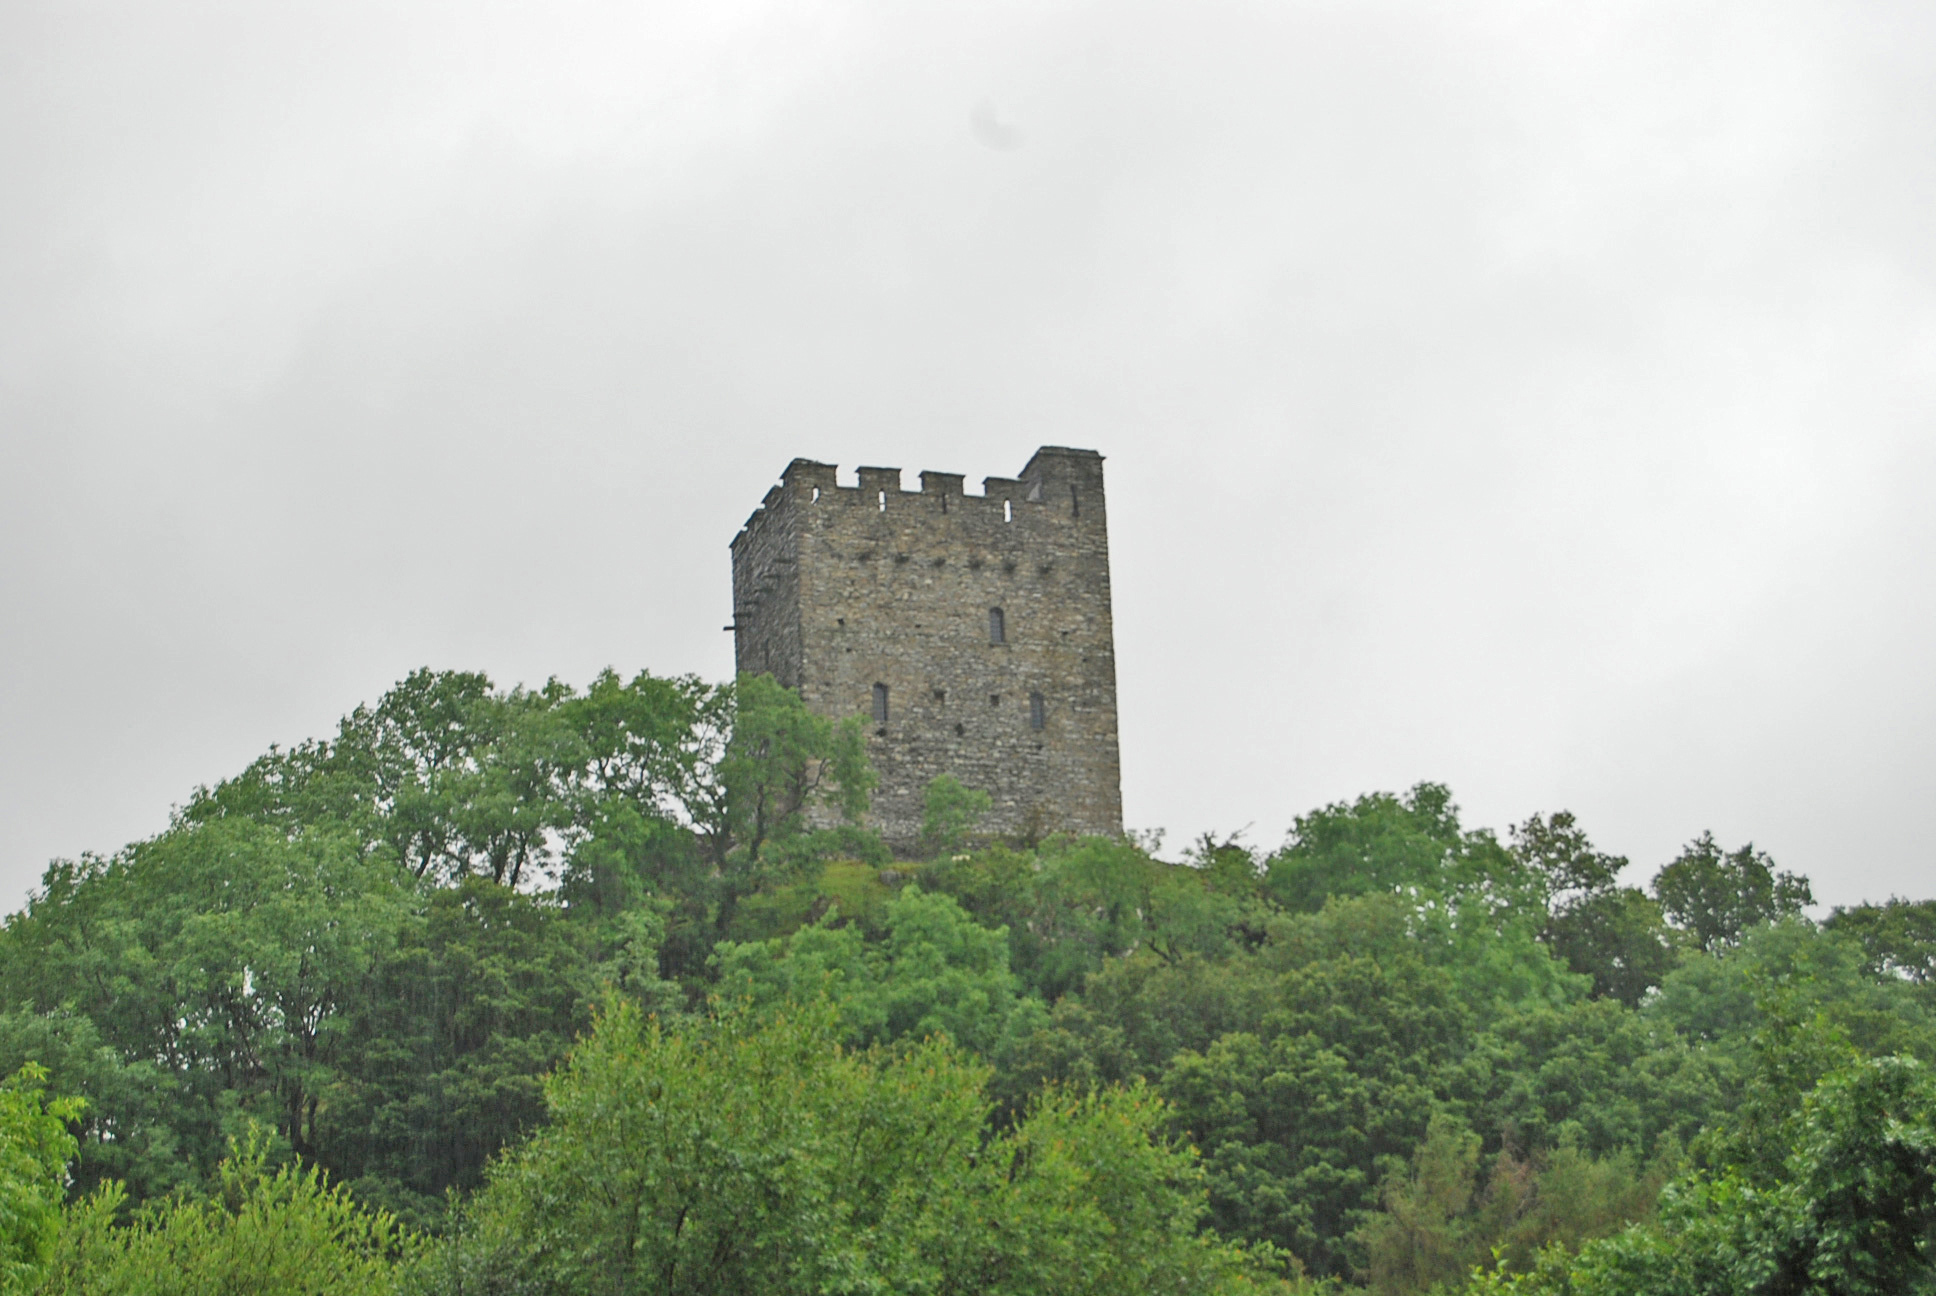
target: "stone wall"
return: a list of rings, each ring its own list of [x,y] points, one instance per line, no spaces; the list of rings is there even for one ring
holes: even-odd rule
[[[1056,831],[1121,833],[1120,783],[1107,534],[1101,456],[1093,451],[1043,447],[1016,478],[984,478],[982,495],[965,494],[961,475],[922,472],[920,491],[902,491],[898,468],[859,468],[859,488],[837,486],[834,466],[796,459],[733,543],[736,653],[740,671],[770,672],[823,715],[866,715],[871,756],[881,777],[871,821],[896,848],[910,848],[919,830],[924,786],[942,772],[989,793],[995,804],[981,830],[1001,836],[1033,837]],[[875,718],[875,686],[886,686],[886,720]],[[1001,643],[990,632],[994,609],[1000,609]]]

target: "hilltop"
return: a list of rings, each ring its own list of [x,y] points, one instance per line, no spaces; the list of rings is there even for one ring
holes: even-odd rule
[[[14,1075],[4,1111],[19,1281],[64,1290],[178,1247],[214,1256],[249,1228],[319,1228],[344,1259],[285,1289],[622,1290],[648,1254],[665,1290],[1254,1290],[1259,1285],[1585,1292],[1745,1289],[1875,1291],[1928,1280],[1935,1104],[1925,1068],[1936,1049],[1936,902],[1893,900],[1810,918],[1811,887],[1756,849],[1699,831],[1640,888],[1563,808],[1496,830],[1464,823],[1449,789],[1431,783],[1307,810],[1281,847],[1206,837],[1166,860],[1155,838],[988,836],[986,792],[942,778],[927,786],[917,859],[895,858],[866,823],[873,778],[859,724],[815,715],[770,679],[620,678],[502,690],[477,673],[421,671],[345,718],[334,735],[276,750],[190,799],[158,837],[48,868],[41,887],[0,933],[0,1071]],[[1850,1157],[1896,1178],[1839,1181]],[[145,1202],[147,1225],[114,1224]]]

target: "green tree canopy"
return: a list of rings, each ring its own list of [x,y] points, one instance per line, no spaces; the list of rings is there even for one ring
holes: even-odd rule
[[[1897,976],[1923,986],[1936,984],[1936,900],[1915,902],[1893,897],[1883,904],[1837,907],[1825,924],[1830,930],[1855,938],[1866,952],[1868,969],[1877,976]]]
[[[864,823],[873,780],[858,724],[818,715],[766,675],[721,684],[644,673],[505,690],[476,672],[422,670],[318,740],[276,750],[193,798],[163,833],[109,855],[58,863],[0,934],[0,1072],[44,1066],[49,1089],[86,1099],[57,1121],[76,1139],[59,1242],[94,1237],[116,1285],[190,1237],[217,1255],[252,1233],[224,1152],[257,1128],[255,1181],[308,1173],[445,1240],[407,1282],[487,1291],[597,1288],[643,1253],[678,1287],[717,1282],[833,1290],[1136,1290],[1231,1285],[1249,1263],[1208,1234],[1296,1251],[1315,1285],[1422,1293],[1484,1263],[1501,1284],[1637,1246],[1685,1261],[1744,1220],[1808,1258],[1831,1253],[1835,1224],[1762,1208],[1803,1184],[1859,1221],[1881,1200],[1914,1201],[1913,1184],[1862,1197],[1849,1158],[1802,1170],[1795,1151],[1842,1081],[1880,1058],[1936,1060],[1936,901],[1853,906],[1811,923],[1807,881],[1703,834],[1641,890],[1568,812],[1531,816],[1506,837],[1464,823],[1443,785],[1372,794],[1310,810],[1275,853],[1207,833],[1175,862],[1157,857],[1161,834],[1000,842],[975,835],[981,795],[944,778],[930,788],[923,861],[895,861]],[[317,1265],[346,1291],[400,1274]],[[1871,1256],[1892,1245],[1873,1228],[1845,1254]],[[599,1001],[616,1005],[577,1054]]]
[[[943,774],[931,781],[924,790],[924,805],[920,839],[923,854],[930,858],[954,853],[962,847],[975,826],[988,811],[992,803],[988,792],[964,786],[951,775]]]
[[[68,1209],[56,1247],[36,1292],[46,1296],[229,1296],[238,1292],[269,1296],[387,1296],[396,1291],[399,1267],[412,1259],[419,1242],[384,1212],[362,1209],[342,1187],[327,1186],[319,1170],[272,1164],[262,1140],[243,1140],[219,1167],[215,1192],[205,1198],[168,1198],[149,1204],[125,1222],[118,1219],[123,1202],[118,1184],[110,1184]]]
[[[895,1053],[844,1050],[837,1015],[830,1005],[769,1016],[736,1011],[674,1031],[619,1003],[548,1086],[552,1122],[498,1166],[433,1266],[435,1289],[457,1293],[483,1287],[592,1296],[607,1292],[1197,1292],[1238,1283],[1254,1264],[1244,1253],[1196,1234],[1201,1207],[1190,1154],[1162,1138],[1163,1105],[1139,1090],[1044,1098],[1015,1129],[989,1140],[984,1068],[938,1039]]]
[[[1618,885],[1628,860],[1598,851],[1570,812],[1561,811],[1549,816],[1535,815],[1511,831],[1513,854],[1529,868],[1542,891],[1548,915],[1542,939],[1573,971],[1593,978],[1593,994],[1635,1006],[1672,969],[1678,958],[1675,939],[1658,902],[1637,888]]]
[[[75,1142],[66,1124],[80,1115],[82,1103],[73,1097],[48,1099],[44,1093],[45,1070],[29,1063],[0,1084],[0,1291],[15,1292],[34,1288],[53,1256],[60,1236],[65,1169],[75,1150]]]
[[[1653,889],[1668,919],[1687,934],[1696,947],[1707,952],[1739,942],[1745,933],[1786,916],[1797,914],[1814,902],[1807,879],[1794,874],[1775,871],[1771,857],[1748,844],[1726,853],[1708,832],[1703,832],[1653,878]]]
[[[1666,1191],[1657,1223],[1643,1223],[1572,1253],[1563,1244],[1549,1249],[1530,1273],[1516,1276],[1496,1271],[1477,1278],[1468,1290],[1476,1296],[1734,1296],[1743,1292],[1776,1296],[1911,1296],[1936,1290],[1936,1088],[1926,1067],[1914,1059],[1880,1057],[1829,1074],[1806,1098],[1794,1127],[1780,1179],[1761,1183],[1734,1170],[1694,1174]]]
[[[716,948],[719,993],[729,1001],[741,1000],[762,1006],[830,999],[838,1008],[853,1042],[868,1044],[940,1034],[977,1053],[992,1055],[1012,1031],[1026,1029],[1042,1014],[1039,1003],[1023,998],[1020,984],[1009,968],[1006,932],[979,927],[951,898],[908,886],[886,906],[886,941],[869,945],[859,927],[822,921],[786,937],[755,943],[721,942]]]
[[[1289,843],[1267,861],[1263,888],[1280,905],[1289,911],[1316,912],[1329,897],[1409,890],[1442,895],[1461,890],[1483,891],[1519,901],[1534,883],[1526,867],[1486,831],[1468,832],[1462,828],[1449,788],[1422,782],[1401,797],[1381,792],[1319,809],[1297,818]]]

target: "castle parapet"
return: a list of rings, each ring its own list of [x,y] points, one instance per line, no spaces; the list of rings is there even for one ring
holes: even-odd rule
[[[839,487],[837,465],[796,457],[781,474],[781,482],[770,489],[733,544],[736,549],[794,507],[815,505],[823,500],[884,511],[892,498],[924,499],[937,504],[939,513],[953,512],[956,499],[972,513],[994,508],[1006,522],[1014,520],[1025,506],[1040,506],[1031,516],[1072,520],[1083,517],[1086,510],[1099,520],[1104,510],[1102,455],[1092,450],[1049,446],[1036,451],[1019,477],[983,477],[981,496],[966,495],[964,474],[922,470],[918,495],[903,492],[901,468],[865,466],[856,469],[858,487]]]
[[[1023,483],[1020,479],[996,477],[983,478],[983,494],[990,499],[1005,499],[1021,500],[1023,493]]]
[[[1030,502],[1058,505],[1069,509],[1072,516],[1079,516],[1083,504],[1099,511],[1102,504],[1102,457],[1097,451],[1062,447],[1045,446],[1039,449],[1022,471],[1022,481],[1026,487],[1024,498]]]
[[[795,493],[816,488],[826,492],[836,489],[836,466],[796,457],[781,476],[784,484]]]
[[[898,494],[901,489],[901,468],[861,467],[857,469],[860,490],[865,498],[876,499],[883,494],[890,497]]]

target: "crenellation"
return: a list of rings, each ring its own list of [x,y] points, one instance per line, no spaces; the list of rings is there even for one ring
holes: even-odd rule
[[[1020,501],[1025,493],[1023,482],[1016,478],[1003,478],[990,476],[983,479],[983,494],[985,499],[996,500],[1010,499]]]
[[[988,791],[995,804],[986,827],[1001,836],[1025,836],[1048,830],[1121,832],[1112,623],[1100,454],[1044,446],[1017,478],[984,477],[982,496],[964,494],[964,475],[922,471],[919,492],[902,492],[899,468],[860,467],[857,488],[836,485],[836,466],[797,458],[733,543],[736,649],[740,670],[769,671],[822,714],[869,716],[870,752],[882,777],[871,819],[896,848],[910,849],[919,827],[922,791],[941,772]],[[872,720],[876,685],[887,688],[888,718]]]
[[[816,488],[822,491],[831,491],[837,488],[837,466],[797,457],[788,466],[782,476],[782,481],[793,493],[810,492]]]
[[[891,500],[901,493],[901,468],[862,467],[857,470],[861,497],[872,500],[881,497]]]
[[[927,471],[923,470],[919,475],[923,494],[942,498],[945,508],[947,500],[964,497],[964,475]]]

